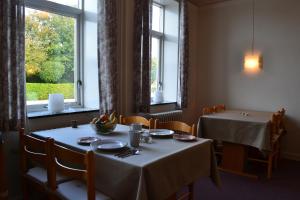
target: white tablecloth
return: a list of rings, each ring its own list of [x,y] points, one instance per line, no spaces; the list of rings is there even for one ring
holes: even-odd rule
[[[255,147],[261,150],[270,150],[270,121],[272,118],[272,112],[249,111],[241,110],[225,110],[227,111],[205,115],[201,116],[198,123],[198,136],[200,137],[214,139],[229,142],[247,145]]]
[[[96,188],[114,199],[156,199],[154,200],[164,199],[182,187],[196,180],[201,177],[210,176],[216,184],[220,183],[215,161],[211,146],[211,140],[205,139],[199,139],[195,142],[182,142],[171,139],[154,139],[152,144],[141,143],[140,149],[141,149],[140,155],[131,156],[126,158],[118,158],[111,152],[96,152],[95,157],[96,181]],[[34,132],[33,134],[40,137],[53,137],[57,143],[70,147],[75,150],[84,151],[89,150],[90,147],[77,144],[77,139],[86,136],[97,136],[89,125],[82,125],[77,128],[63,128]],[[103,139],[107,138],[120,140],[128,142],[128,134],[129,126],[118,125],[113,133],[108,136],[99,136]]]

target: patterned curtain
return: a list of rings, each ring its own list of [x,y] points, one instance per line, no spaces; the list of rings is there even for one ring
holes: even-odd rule
[[[134,106],[134,112],[144,112],[146,113],[150,111],[150,85],[151,47],[151,34],[150,30],[152,25],[151,23],[152,19],[152,0],[135,0],[134,21],[134,36],[133,40],[134,44],[133,55],[134,56],[133,61],[133,88],[134,100],[133,98]]]
[[[1,70],[0,79],[0,131],[16,130],[20,127],[24,127],[25,125],[26,112],[25,107],[26,107],[25,96],[25,81],[24,58],[24,26],[24,13],[24,0],[1,0],[0,3],[0,72]]]
[[[180,0],[180,17],[179,24],[180,22],[179,28],[180,26],[179,35],[179,73],[177,97],[177,106],[179,109],[184,108],[186,108],[188,103],[188,78],[189,56],[189,41],[188,20],[188,15],[187,0]]]
[[[98,66],[99,88],[99,109],[100,113],[109,113],[113,111],[117,111],[118,107],[118,92],[117,88],[118,82],[117,54],[117,17],[116,6],[117,0],[99,0],[98,3]]]

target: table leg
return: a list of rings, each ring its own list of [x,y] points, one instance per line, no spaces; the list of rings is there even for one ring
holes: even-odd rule
[[[257,176],[250,174],[244,172],[244,167],[247,156],[247,147],[244,145],[232,143],[224,142],[223,145],[223,155],[220,170],[236,174],[253,178],[257,178]]]

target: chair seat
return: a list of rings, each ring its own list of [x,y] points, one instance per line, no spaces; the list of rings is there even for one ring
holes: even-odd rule
[[[41,167],[40,167],[36,166],[38,167],[34,167],[30,169],[29,169],[26,175],[30,178],[32,178],[44,184],[47,184],[47,170]],[[58,172],[56,176],[56,180],[59,184],[60,183],[70,180],[62,175],[61,176]]]
[[[59,184],[57,189],[57,193],[61,198],[73,200],[82,200],[87,199],[87,191],[86,184],[82,182],[77,180],[72,180],[74,181],[70,181]],[[110,198],[96,190],[95,192],[96,194],[95,200],[108,200],[112,199]]]

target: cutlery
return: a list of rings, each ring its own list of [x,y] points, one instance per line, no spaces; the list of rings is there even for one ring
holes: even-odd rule
[[[139,151],[140,152],[138,149],[131,149],[129,154],[127,154],[121,157],[122,158],[128,157],[134,155],[139,155]]]
[[[115,156],[119,156],[117,157],[130,153],[130,148],[126,148],[126,149],[120,152],[115,154]]]
[[[136,149],[128,149],[128,150],[122,153],[116,154],[115,156],[122,158],[128,157],[134,155],[138,155],[140,152],[140,150]]]

